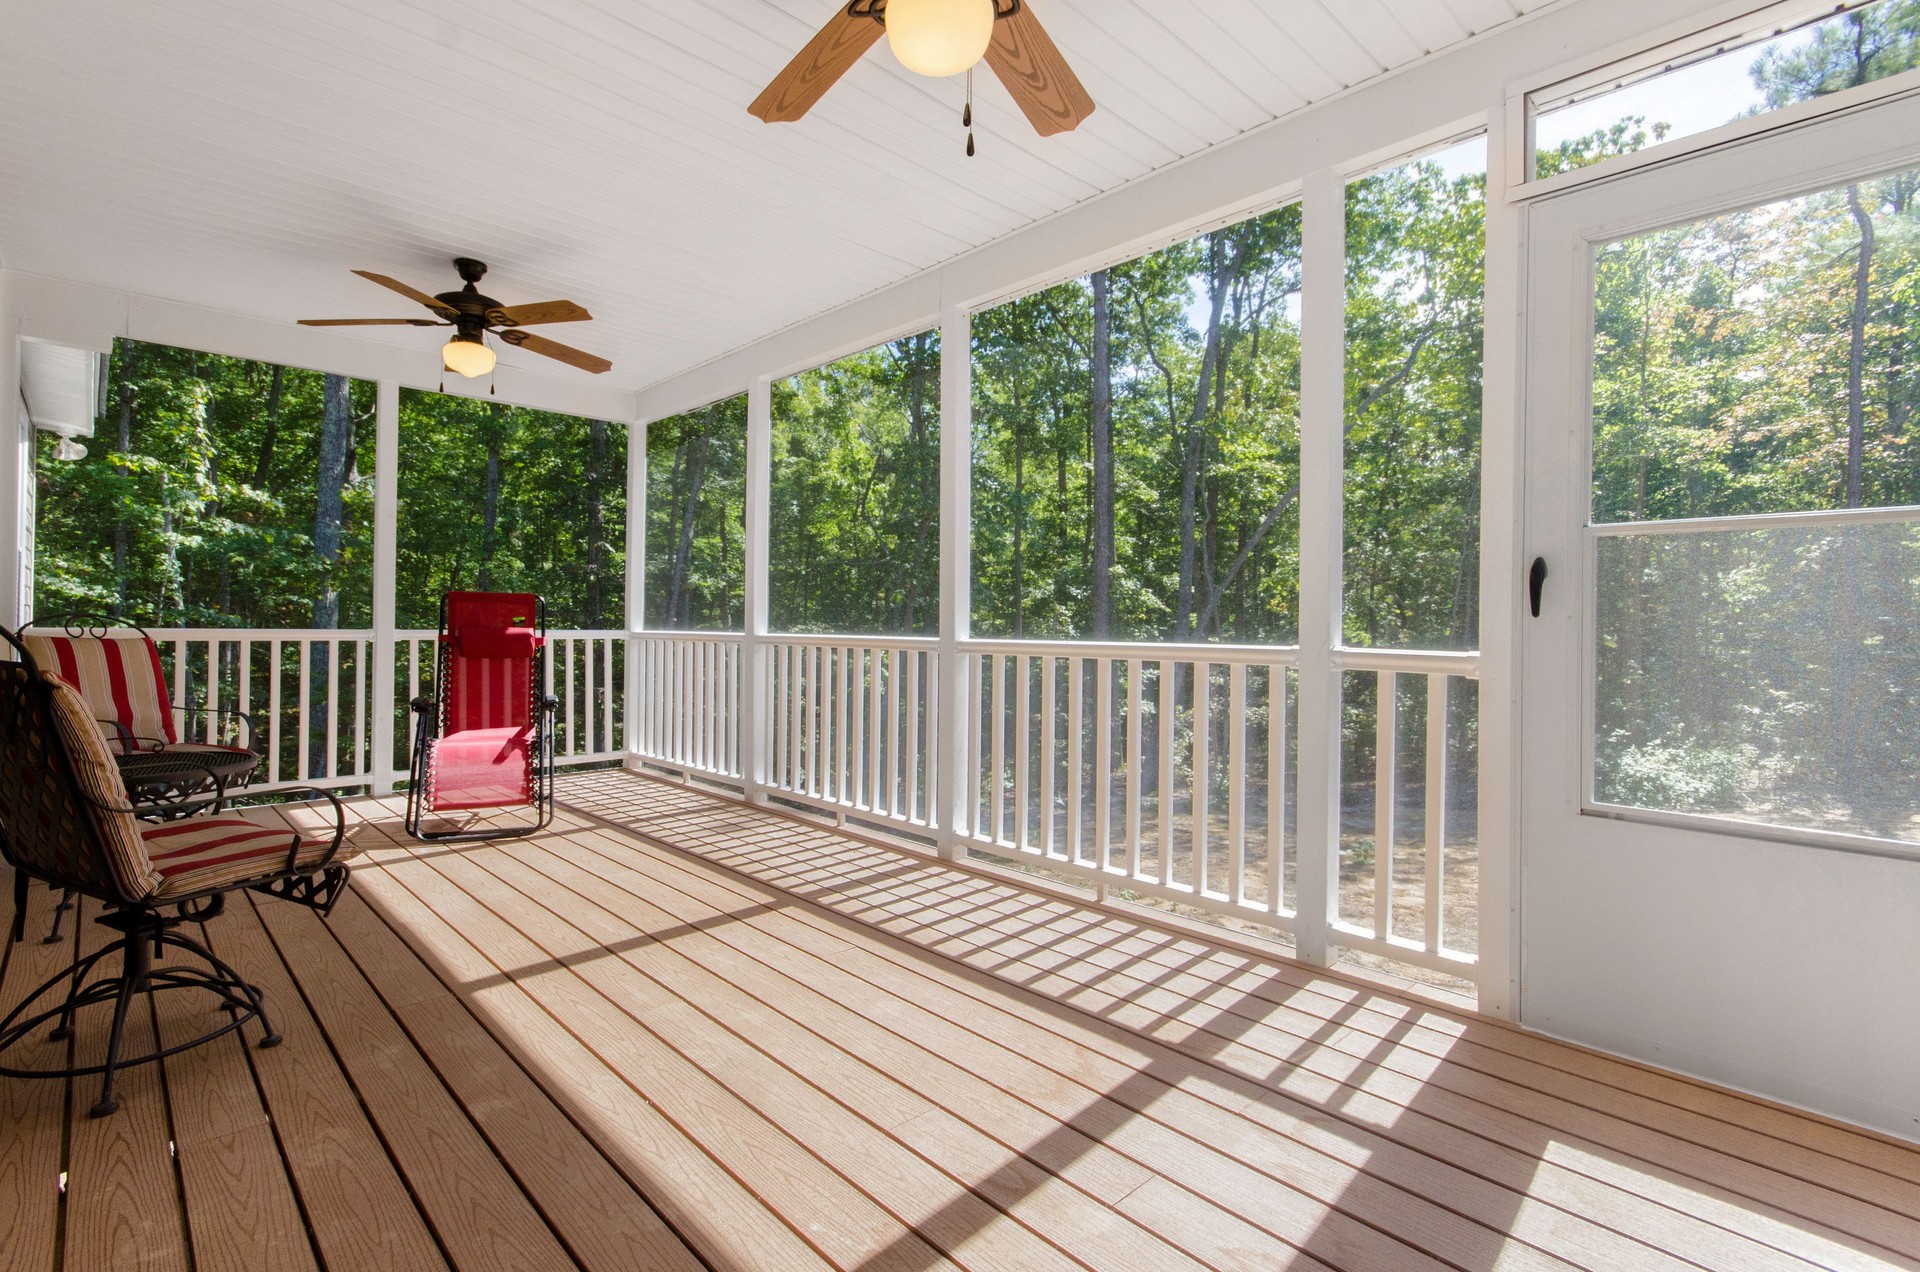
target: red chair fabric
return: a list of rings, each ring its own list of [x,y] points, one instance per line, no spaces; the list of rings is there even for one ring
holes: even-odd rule
[[[532,804],[535,795],[537,654],[544,642],[536,627],[540,598],[530,594],[455,592],[446,597],[446,631],[442,634],[445,683],[440,687],[443,727],[432,744],[425,805],[432,811],[462,811]]]

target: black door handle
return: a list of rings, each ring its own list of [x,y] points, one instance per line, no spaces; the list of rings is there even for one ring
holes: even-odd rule
[[[1529,573],[1530,606],[1532,617],[1536,618],[1540,617],[1543,588],[1549,572],[1544,557],[1536,557],[1531,566]]]

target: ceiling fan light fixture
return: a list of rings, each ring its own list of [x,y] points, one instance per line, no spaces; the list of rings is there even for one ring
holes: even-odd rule
[[[496,361],[496,354],[486,343],[479,332],[464,332],[453,335],[442,349],[444,369],[470,379],[486,375],[493,371]]]
[[[996,8],[994,0],[888,0],[884,16],[888,40],[897,59],[912,72],[930,77],[950,77],[966,72],[983,58],[992,39]]]

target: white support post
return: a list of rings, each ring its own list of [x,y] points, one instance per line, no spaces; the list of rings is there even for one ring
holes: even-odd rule
[[[372,761],[369,767],[374,795],[390,795],[394,790],[395,665],[397,566],[397,485],[399,441],[398,424],[399,387],[396,381],[382,380],[376,384],[372,593],[371,726]]]
[[[0,290],[0,624],[16,629],[32,617],[33,541],[33,480],[34,459],[32,426],[21,400],[18,325],[7,305],[5,290]],[[4,274],[0,274],[0,289],[5,287]]]
[[[953,306],[943,313],[941,329],[941,446],[939,676],[933,729],[941,799],[927,814],[938,827],[941,855],[953,860],[965,859],[975,794],[967,779],[972,720],[978,709],[970,696],[972,681],[960,643],[970,638],[971,540],[971,313]]]
[[[739,708],[743,783],[750,802],[765,803],[771,753],[768,731],[768,708],[771,703],[769,649],[766,640],[769,630],[769,532],[771,469],[771,379],[759,376],[749,384],[744,518],[743,693]]]
[[[1297,881],[1296,949],[1301,960],[1325,966],[1331,959],[1330,924],[1338,912],[1340,679],[1332,658],[1341,636],[1343,605],[1343,488],[1345,269],[1345,178],[1336,170],[1309,175],[1304,184],[1301,407],[1300,651],[1298,697]]]
[[[626,767],[639,769],[642,740],[639,724],[646,687],[640,681],[640,633],[645,630],[645,601],[648,423],[636,420],[628,425],[624,626],[624,684],[621,714],[625,736]]]
[[[1504,1019],[1520,1019],[1518,948],[1520,922],[1517,849],[1519,769],[1518,739],[1522,609],[1519,600],[1525,561],[1522,533],[1523,475],[1521,404],[1525,241],[1524,207],[1509,202],[1507,192],[1525,177],[1524,137],[1513,136],[1516,112],[1497,100],[1489,109],[1484,316],[1480,642],[1483,666],[1479,685],[1478,906],[1477,980],[1479,1011]]]

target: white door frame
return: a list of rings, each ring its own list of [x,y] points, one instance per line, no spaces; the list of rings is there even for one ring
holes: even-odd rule
[[[1593,251],[1598,244],[1920,164],[1920,97],[1910,95],[1870,111],[1825,119],[1540,200],[1528,207],[1526,316],[1524,560],[1543,558],[1549,567],[1539,616],[1522,618],[1520,1022],[1534,1028],[1920,1139],[1920,1022],[1906,1009],[1920,976],[1920,862],[1902,848],[1777,830],[1745,829],[1730,821],[1653,815],[1621,821],[1587,799],[1593,680],[1590,602],[1594,585],[1593,535],[1589,532]]]

